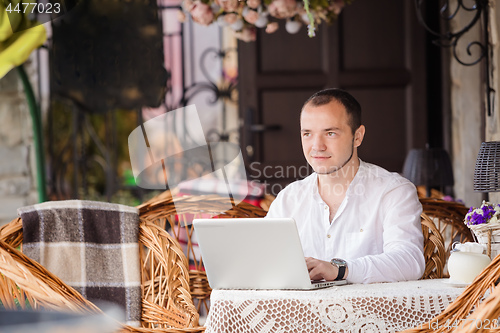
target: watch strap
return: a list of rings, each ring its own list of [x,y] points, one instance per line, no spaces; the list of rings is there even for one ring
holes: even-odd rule
[[[346,268],[346,266],[342,265],[337,265],[338,269],[338,274],[335,280],[335,281],[342,280],[345,274]]]
[[[335,281],[341,280],[344,278],[346,271],[347,263],[345,260],[337,258],[333,258],[331,261],[331,264],[337,267],[338,271],[337,278],[336,276]]]

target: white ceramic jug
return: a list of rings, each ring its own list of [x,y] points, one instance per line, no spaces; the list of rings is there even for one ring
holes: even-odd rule
[[[474,279],[492,260],[487,255],[483,254],[484,249],[485,249],[483,245],[478,243],[469,242],[464,244],[456,243],[454,244],[448,262],[448,271],[450,275],[450,280],[454,282],[471,283]]]

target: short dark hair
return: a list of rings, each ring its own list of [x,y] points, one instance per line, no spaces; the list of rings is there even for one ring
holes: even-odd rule
[[[353,134],[361,125],[361,107],[358,101],[350,94],[346,91],[341,89],[335,88],[330,88],[317,92],[307,99],[302,108],[301,113],[305,106],[310,103],[314,106],[319,106],[324,105],[329,103],[334,99],[342,105],[344,106],[349,117],[350,122],[349,123]]]

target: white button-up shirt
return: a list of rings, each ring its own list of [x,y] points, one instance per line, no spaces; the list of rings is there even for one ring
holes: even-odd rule
[[[302,180],[292,183],[280,192],[270,207],[267,217],[291,217],[295,219],[305,256],[327,261],[333,258],[340,258],[347,261],[349,272],[347,279],[349,283],[363,283],[388,282],[417,279],[422,276],[425,266],[423,251],[423,237],[420,216],[422,210],[415,187],[411,182],[396,173],[391,173],[381,167],[360,161],[360,167],[349,187],[343,200],[332,221],[329,220],[329,208],[318,193],[318,175],[314,173]]]

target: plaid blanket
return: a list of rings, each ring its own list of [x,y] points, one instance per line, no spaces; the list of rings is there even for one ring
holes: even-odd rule
[[[138,239],[139,219],[137,209],[122,205],[89,201],[72,200],[48,202],[17,209],[23,223],[23,253],[41,264],[68,284],[80,292],[83,296],[97,305],[101,302],[110,302],[120,305],[125,311],[127,325],[139,326],[141,311],[141,294]]]

